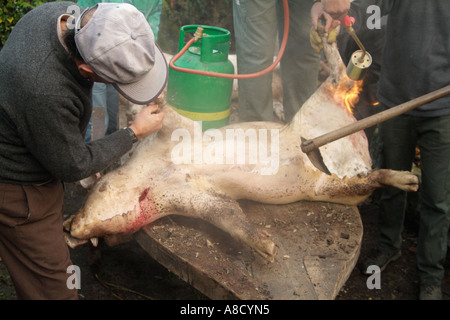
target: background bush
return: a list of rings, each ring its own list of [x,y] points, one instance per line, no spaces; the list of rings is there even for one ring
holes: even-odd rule
[[[160,46],[166,52],[173,54],[178,51],[178,43],[180,28],[185,25],[206,25],[224,28],[233,33],[233,27],[232,0],[163,0],[159,35],[158,36]],[[231,46],[230,51],[234,52],[234,38],[231,36]]]
[[[173,54],[177,52],[178,48],[179,29],[184,25],[207,25],[225,28],[233,33],[232,0],[163,0],[161,16],[160,29],[158,37],[158,41],[163,50]],[[17,21],[25,14],[33,8],[52,0],[0,0],[0,49],[1,49]],[[233,37],[231,43],[231,51],[233,51]],[[78,1],[72,0],[73,3]]]
[[[43,0],[0,0],[0,49],[2,48],[14,26],[21,17],[33,8],[38,6],[49,1]]]

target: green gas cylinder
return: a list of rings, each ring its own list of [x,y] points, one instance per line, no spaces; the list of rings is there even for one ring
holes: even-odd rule
[[[174,70],[170,67],[167,90],[167,103],[173,107],[178,113],[195,121],[202,121],[202,130],[221,127],[228,124],[229,120],[233,83],[233,79],[222,78],[191,74]],[[221,73],[234,74],[234,66],[228,59],[230,43],[230,31],[217,27],[198,25],[188,25],[181,28],[179,42],[179,52],[186,44],[185,38],[190,34],[194,34],[199,26],[203,29],[203,37],[198,41],[193,43],[185,53],[173,64],[177,67]]]

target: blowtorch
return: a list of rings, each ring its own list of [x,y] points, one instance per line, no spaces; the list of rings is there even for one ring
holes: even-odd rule
[[[366,50],[361,42],[357,36],[352,26],[356,20],[354,18],[347,15],[341,22],[341,24],[347,31],[352,37],[360,49],[354,52],[351,57],[347,66],[347,74],[349,78],[355,81],[358,81],[362,79],[366,73],[368,68],[372,65],[372,58],[370,54]]]

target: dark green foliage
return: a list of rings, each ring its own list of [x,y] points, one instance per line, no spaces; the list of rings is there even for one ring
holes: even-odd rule
[[[159,42],[164,51],[175,53],[178,48],[178,38],[180,28],[184,25],[207,25],[225,28],[231,32],[233,28],[232,0],[163,0],[161,17]],[[0,0],[0,49],[1,49],[17,21],[31,9],[51,0]],[[71,1],[76,2],[76,0]]]
[[[48,0],[0,0],[0,49],[2,48],[17,21],[30,10],[46,2],[51,2]]]
[[[163,0],[160,29],[159,42],[163,50],[172,54],[177,52],[178,46],[178,40],[180,28],[185,25],[206,25],[225,28],[233,33],[233,23],[232,0]]]

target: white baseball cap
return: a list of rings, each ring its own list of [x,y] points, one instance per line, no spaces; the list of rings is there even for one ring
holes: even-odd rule
[[[78,49],[83,59],[99,77],[112,84],[127,100],[137,104],[147,104],[159,96],[167,83],[168,71],[167,63],[163,53],[155,41],[154,35],[144,15],[131,4],[123,3],[99,3],[94,7],[86,9],[78,18],[75,25],[75,41]],[[80,27],[83,15],[91,9],[96,10],[85,26]]]

